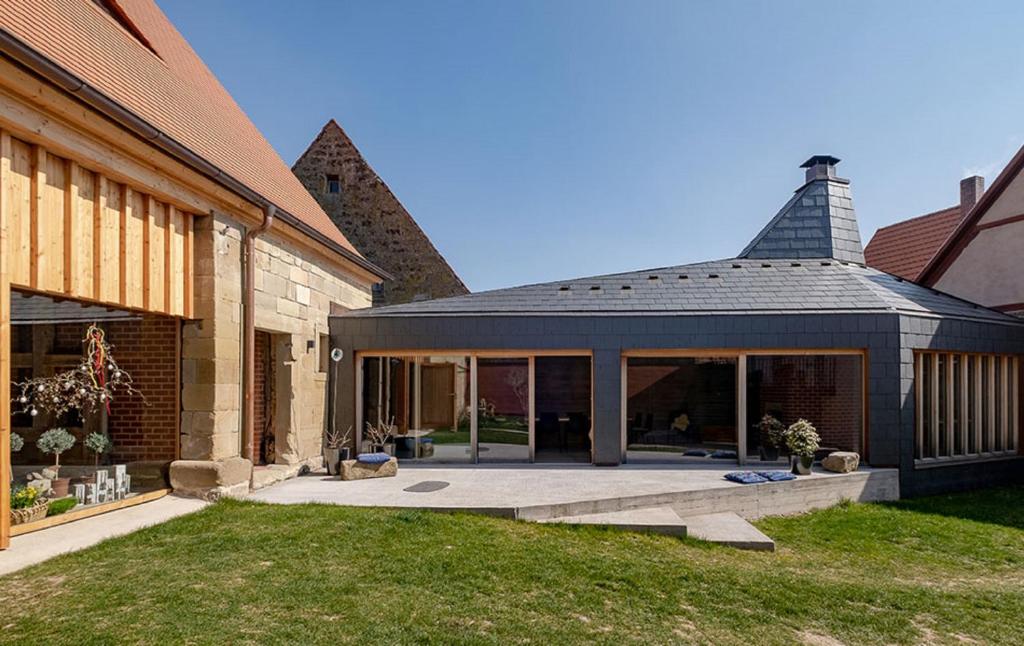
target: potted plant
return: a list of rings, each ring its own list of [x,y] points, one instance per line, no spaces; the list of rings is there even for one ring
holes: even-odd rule
[[[395,435],[395,425],[382,422],[376,425],[366,422],[366,435],[371,447],[371,452],[380,453],[387,453],[393,456],[394,448],[393,439]]]
[[[16,525],[31,522],[45,517],[47,508],[47,502],[39,497],[38,491],[32,487],[18,487],[13,489],[12,488],[10,506],[11,525]]]
[[[85,447],[94,453],[94,464],[98,468],[101,455],[108,452],[112,449],[112,443],[108,436],[98,432],[92,432],[84,440]]]
[[[59,458],[60,454],[71,448],[75,444],[76,438],[64,428],[53,428],[43,433],[35,443],[42,452],[55,455],[55,462],[52,469],[58,476],[52,480],[51,486],[54,497],[62,497],[68,494],[70,478],[59,478]]]
[[[336,475],[340,474],[340,461],[349,459],[349,449],[348,444],[352,429],[350,425],[343,434],[336,429],[328,430],[325,437],[324,456],[324,461],[329,475]]]
[[[760,453],[762,461],[776,461],[779,456],[779,448],[785,444],[786,434],[786,427],[776,418],[770,414],[766,414],[762,418],[758,425],[761,439]]]
[[[804,419],[799,419],[786,430],[786,444],[793,458],[793,473],[800,475],[810,475],[815,453],[820,444],[820,438],[814,426]]]

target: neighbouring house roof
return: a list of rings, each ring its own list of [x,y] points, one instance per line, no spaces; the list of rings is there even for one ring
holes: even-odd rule
[[[995,180],[989,189],[984,192],[970,211],[962,218],[937,251],[928,261],[917,277],[918,282],[930,285],[935,284],[964,249],[977,232],[977,225],[988,210],[1024,169],[1024,147],[1021,147]]]
[[[509,288],[423,302],[353,311],[346,316],[403,316],[512,314],[535,315],[600,315],[655,314],[692,315],[760,313],[841,313],[896,312],[1021,323],[1018,319],[936,291],[871,268],[832,259],[729,259]]]
[[[343,251],[361,260],[360,254],[331,221],[235,101],[152,0],[6,0],[0,4],[0,28],[180,144],[314,230]]]
[[[864,249],[865,258],[868,265],[885,272],[899,276],[908,280],[916,280],[920,273],[956,227],[961,218],[960,206],[953,206],[945,209],[879,228]]]

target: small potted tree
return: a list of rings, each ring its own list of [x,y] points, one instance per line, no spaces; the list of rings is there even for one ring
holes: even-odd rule
[[[760,452],[762,461],[774,461],[778,460],[779,454],[779,448],[785,445],[786,431],[786,427],[776,418],[770,414],[765,414],[758,425],[761,441]]]
[[[24,447],[24,440],[21,435],[15,432],[11,432],[10,437],[10,448],[12,454],[18,452]],[[10,481],[14,482],[13,470],[10,474]]]
[[[64,428],[53,428],[43,433],[36,442],[38,448],[44,453],[54,455],[55,460],[52,470],[56,475],[51,482],[52,493],[54,497],[62,497],[68,495],[70,478],[64,477],[59,477],[59,455],[70,449],[75,444],[76,438]]]
[[[344,433],[334,429],[328,430],[325,436],[324,455],[324,461],[329,475],[340,475],[340,461],[349,459],[349,449],[348,444],[353,428],[349,426]]]
[[[392,456],[394,452],[394,445],[393,440],[395,433],[395,427],[391,424],[383,422],[376,425],[366,422],[366,437],[370,444],[372,453],[387,453]]]
[[[94,465],[98,468],[102,454],[107,453],[112,449],[112,443],[108,436],[98,432],[92,432],[84,440],[85,447],[94,453]]]
[[[820,445],[820,438],[814,426],[804,419],[799,419],[786,430],[786,444],[793,458],[793,473],[800,475],[810,475],[815,453]]]

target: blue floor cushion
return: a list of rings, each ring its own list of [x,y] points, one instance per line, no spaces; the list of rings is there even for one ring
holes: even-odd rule
[[[388,462],[392,457],[386,453],[360,453],[357,457],[358,462],[366,464],[382,464]]]
[[[708,451],[701,449],[689,449],[682,454],[685,456],[702,457],[706,457],[708,455]]]
[[[750,484],[763,483],[768,481],[767,479],[756,473],[749,471],[728,472],[724,477],[730,481],[745,484]]]
[[[797,478],[792,472],[776,470],[774,471],[759,471],[755,473],[767,480],[774,482],[793,480]]]
[[[727,450],[716,450],[709,455],[713,459],[737,459],[737,454],[735,451]]]

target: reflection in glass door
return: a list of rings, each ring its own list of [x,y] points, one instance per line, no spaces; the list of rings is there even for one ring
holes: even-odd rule
[[[478,358],[477,371],[478,458],[480,462],[526,462],[530,461],[529,434],[529,360],[525,358]]]

